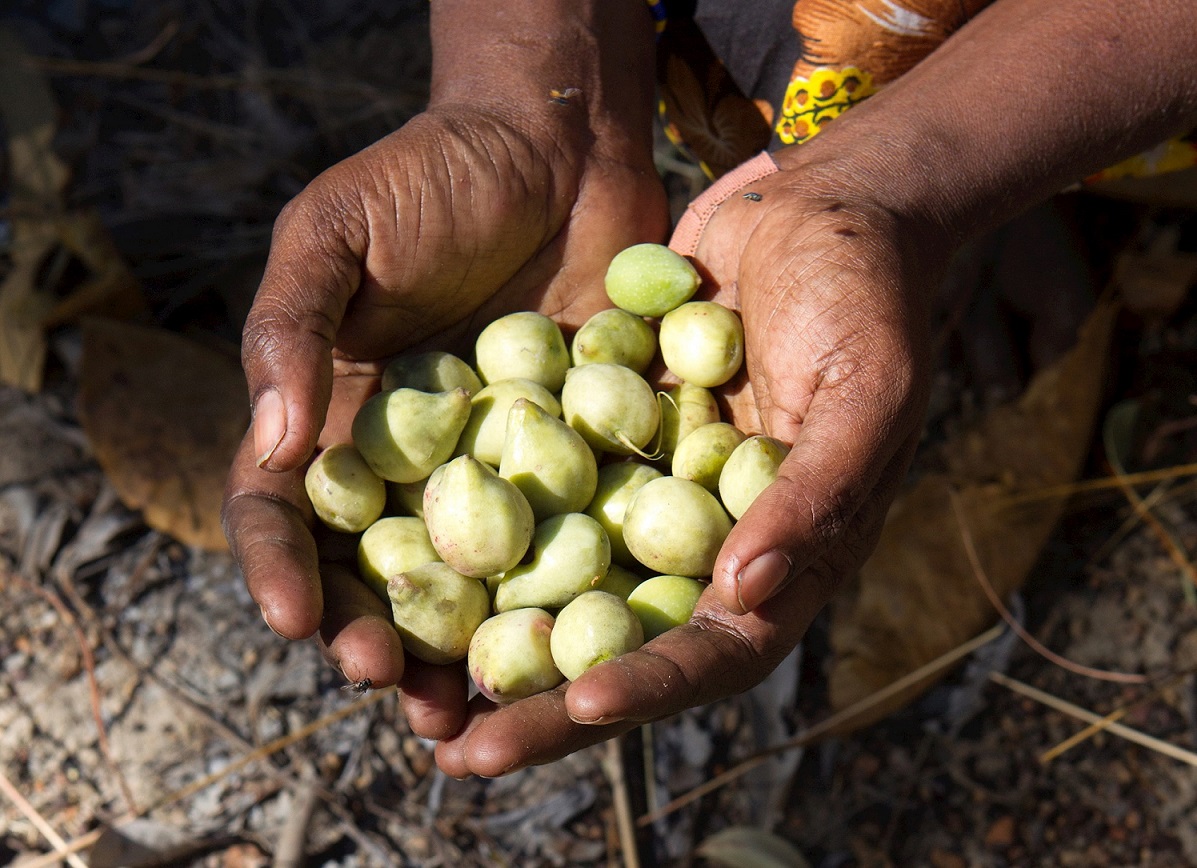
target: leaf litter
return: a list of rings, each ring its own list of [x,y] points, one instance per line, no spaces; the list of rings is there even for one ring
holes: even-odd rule
[[[217,0],[155,8],[119,2],[74,5],[94,29],[30,10],[15,31],[28,61],[2,67],[32,86],[36,136],[17,139],[5,104],[10,173],[55,180],[33,209],[7,202],[2,303],[21,307],[21,316],[0,316],[0,347],[12,387],[0,389],[0,620],[0,769],[33,814],[3,802],[0,856],[35,860],[52,849],[40,828],[110,864],[171,858],[209,865],[258,865],[300,853],[323,864],[676,864],[702,856],[754,865],[800,852],[811,865],[1183,864],[1197,860],[1196,789],[1173,761],[1098,732],[1045,766],[1037,757],[1082,727],[992,683],[994,675],[1016,679],[1121,723],[1186,746],[1197,732],[1192,676],[1146,691],[1081,679],[1003,636],[920,698],[892,705],[889,715],[724,780],[686,806],[628,831],[598,749],[497,781],[450,781],[433,769],[430,746],[409,732],[392,696],[368,694],[369,708],[344,690],[310,644],[285,645],[263,625],[217,535],[220,468],[248,421],[242,382],[230,357],[278,208],[329,162],[379,137],[419,108],[427,88],[426,3],[266,3],[254,14]],[[1122,287],[1129,313],[1090,328],[1085,360],[1042,372],[1022,397],[994,406],[946,352],[928,441],[892,523],[921,525],[911,545],[886,544],[833,614],[819,620],[799,655],[761,688],[625,736],[618,786],[638,817],[713,780],[996,621],[955,539],[946,491],[961,497],[987,573],[1001,594],[1020,587],[1025,627],[1067,659],[1098,668],[1157,673],[1197,666],[1197,626],[1173,557],[1114,493],[1033,499],[1047,487],[1105,473],[1092,434],[1112,395],[1138,399],[1137,439],[1116,457],[1131,472],[1193,463],[1192,382],[1181,375],[1197,353],[1197,318],[1190,306],[1194,221],[1184,210],[1086,200],[1098,213],[1091,259]],[[1191,490],[1182,481],[1145,500],[1186,557],[1197,543]],[[665,144],[658,155],[679,206],[695,191],[695,176]]]

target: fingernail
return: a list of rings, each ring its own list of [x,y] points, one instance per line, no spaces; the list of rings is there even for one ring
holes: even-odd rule
[[[588,719],[571,714],[570,717],[576,723],[583,725],[605,725],[620,722],[623,718],[615,715],[601,716]]]
[[[774,594],[790,580],[793,567],[791,560],[783,553],[777,550],[771,550],[753,560],[737,574],[737,597],[744,612],[750,612]]]
[[[258,467],[263,467],[269,460],[285,436],[287,423],[285,405],[279,392],[271,388],[260,395],[255,405],[253,415],[254,443]]]
[[[260,608],[262,618],[265,623],[273,633],[281,638],[286,638],[274,628],[267,614],[266,608],[264,606]]]

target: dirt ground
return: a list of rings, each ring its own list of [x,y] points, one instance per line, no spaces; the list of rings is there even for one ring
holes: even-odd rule
[[[929,467],[934,446],[1017,392],[1035,363],[1033,323],[1001,299],[1023,275],[1017,237],[1044,237],[1044,224],[1066,234],[1036,262],[1091,293],[1115,280],[1137,300],[1118,320],[1104,398],[1081,476],[1108,479],[1112,460],[1129,472],[1162,471],[1137,491],[1139,509],[1117,485],[1078,487],[1010,610],[1032,637],[1060,658],[1045,657],[1008,629],[973,653],[939,687],[874,726],[776,754],[656,820],[635,821],[827,718],[830,617],[761,687],[545,766],[495,780],[450,780],[434,768],[430,744],[410,734],[390,692],[356,694],[309,643],[287,644],[266,628],[229,555],[178,542],[123,503],[79,417],[84,333],[71,319],[49,331],[42,380],[34,390],[0,389],[0,863],[116,865],[693,865],[930,866],[1197,865],[1197,610],[1191,554],[1197,547],[1197,512],[1191,466],[1197,459],[1197,306],[1187,291],[1197,276],[1197,211],[1076,192],[973,250],[971,305],[948,313],[926,445],[912,478]],[[277,210],[323,167],[371,142],[420,109],[427,83],[426,2],[301,0],[266,3],[19,0],[1,24],[37,62],[21,67],[49,86],[57,113],[52,148],[70,172],[63,208],[96,214],[144,294],[152,325],[231,358]],[[38,272],[39,283],[68,298],[95,265],[77,252]],[[663,144],[659,162],[680,206],[702,186],[697,173]],[[1045,759],[1086,724],[1048,701],[1118,718],[1113,726]],[[996,306],[1014,352],[999,362],[973,321]],[[7,197],[0,205],[4,274],[14,267],[15,214]],[[1078,668],[1149,676],[1114,682]],[[1128,437],[1114,424],[1129,406],[1137,411]],[[735,842],[715,835],[745,828],[758,831]]]

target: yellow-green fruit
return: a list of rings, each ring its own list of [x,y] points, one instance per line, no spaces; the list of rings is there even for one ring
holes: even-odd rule
[[[607,574],[594,589],[610,593],[626,601],[631,593],[642,581],[640,576],[628,569],[613,563],[610,567]]]
[[[552,615],[540,608],[524,608],[496,614],[482,623],[473,636],[468,653],[468,669],[473,680],[483,694],[496,703],[509,703],[551,689],[563,681],[564,677],[554,664],[550,648],[550,638],[554,623]]]
[[[684,381],[707,388],[721,385],[731,379],[740,368],[744,354],[744,333],[742,324],[736,312],[714,302],[699,301],[686,303],[665,315],[660,324],[659,343],[662,358],[668,369]]]
[[[632,369],[618,365],[598,363],[570,368],[561,395],[561,407],[565,422],[580,433],[586,442],[597,451],[626,455],[643,452],[655,437],[659,426],[660,410],[656,394],[644,379]]]
[[[605,276],[605,287],[608,297],[616,306],[639,316],[660,317],[687,301],[694,295],[701,281],[699,275],[689,260],[661,244],[643,243],[624,249],[612,259]]]
[[[730,455],[746,438],[745,434],[729,423],[717,422],[699,427],[680,441],[673,455],[671,470],[673,476],[693,480],[714,493],[718,491],[719,479],[723,468]]]
[[[488,594],[482,582],[458,573],[445,563],[433,562],[391,577],[387,586],[393,619],[406,651],[426,662],[439,665],[461,660],[467,656],[470,640],[479,626],[490,614]]]
[[[635,494],[628,505],[624,520],[624,540],[636,560],[655,572],[692,577],[711,576],[718,553],[732,526],[732,521],[713,494],[694,481],[669,476],[645,483]]]
[[[526,498],[511,482],[501,478],[492,468],[466,455],[457,458],[437,469],[429,479],[424,495],[424,518],[433,546],[442,559],[460,573],[477,578],[485,578],[509,570],[521,561],[532,539],[535,526],[534,516]]]
[[[643,644],[643,629],[637,617],[623,600],[611,594],[598,590],[586,592],[572,601],[559,612],[550,639],[550,647],[555,665],[568,680],[575,680],[591,667],[637,649]]]
[[[528,500],[538,522],[555,515],[582,511],[593,497],[597,482],[597,464],[593,451],[577,432],[527,399],[520,398],[513,404],[508,417],[505,441],[499,466],[499,475],[515,484]]]
[[[480,333],[475,346],[475,361],[478,373],[484,383],[489,384],[508,379],[526,379],[540,384],[551,392],[557,392],[564,382],[566,371],[570,365],[570,356],[559,327],[551,318],[535,312],[527,311],[509,314],[494,321]]]
[[[552,516],[537,526],[531,544],[532,558],[530,562],[518,564],[505,571],[494,596],[494,609],[499,612],[528,607],[559,608],[600,583],[610,567],[610,546],[606,535],[597,521],[581,512]]]
[[[736,448],[728,458],[720,475],[719,494],[727,511],[737,520],[743,516],[759,494],[775,480],[781,463],[790,451],[790,447],[778,440],[764,435],[757,435],[748,438]]]
[[[357,555],[359,573],[363,581],[383,599],[387,599],[387,581],[392,576],[440,559],[432,544],[424,522],[419,518],[408,516],[394,516],[380,519],[367,528],[359,540]]]
[[[382,374],[381,387],[384,392],[402,388],[408,388],[426,392],[435,393],[464,388],[471,396],[483,387],[477,373],[461,358],[443,351],[429,351],[400,356],[389,362]]]
[[[464,388],[434,394],[406,388],[376,394],[360,408],[353,421],[352,434],[355,445],[376,474],[389,481],[409,483],[427,478],[433,470],[451,457],[470,414],[470,395]]]
[[[494,467],[500,465],[506,434],[507,422],[511,408],[518,399],[525,398],[540,407],[553,417],[561,417],[561,404],[544,386],[527,379],[508,379],[489,384],[472,397],[468,419],[458,440],[455,455],[469,455]]]
[[[579,328],[573,339],[571,347],[571,358],[575,366],[596,363],[608,363],[622,365],[642,374],[647,368],[657,349],[656,335],[651,326],[641,317],[619,308],[613,308],[597,312]]]
[[[403,483],[387,482],[387,511],[392,515],[423,517],[423,493],[427,483],[427,479],[422,479],[415,482]]]
[[[664,474],[656,468],[632,461],[603,465],[598,471],[598,479],[595,495],[585,510],[586,514],[597,520],[607,534],[610,542],[613,561],[628,567],[635,567],[638,563],[628,550],[624,540],[623,526],[628,503],[639,488],[651,480],[661,478]]]
[[[663,393],[660,405],[661,415],[658,451],[665,459],[671,458],[680,442],[698,427],[720,421],[720,413],[714,397],[708,389],[688,383],[683,383]]]
[[[627,600],[629,606],[639,619],[643,628],[646,642],[675,627],[688,622],[706,585],[694,578],[672,575],[663,575],[646,579],[632,591]]]
[[[359,532],[370,526],[382,513],[386,499],[385,483],[373,471],[358,451],[351,444],[336,444],[322,451],[308,468],[305,477],[305,488],[317,516],[322,522],[332,529],[345,532]]]

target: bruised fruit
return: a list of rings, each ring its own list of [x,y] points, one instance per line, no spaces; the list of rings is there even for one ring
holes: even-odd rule
[[[359,532],[370,526],[382,514],[386,499],[386,485],[373,471],[355,447],[349,444],[336,444],[322,451],[308,468],[305,477],[305,488],[317,517],[330,528],[344,532]]]
[[[550,637],[550,646],[554,663],[563,676],[572,681],[592,667],[639,648],[643,643],[643,629],[635,614],[623,600],[609,593],[595,590],[586,592],[560,610]]]
[[[554,624],[554,617],[540,608],[523,608],[500,613],[489,618],[478,627],[469,646],[468,667],[471,677],[482,693],[494,702],[507,703],[551,689],[563,681],[564,677],[553,662],[550,646],[550,637]]]
[[[476,579],[460,574],[445,563],[433,562],[390,577],[387,587],[388,597],[391,603],[393,621],[401,637],[405,650],[421,660],[433,664],[445,664],[466,658],[472,636],[489,614],[489,599],[484,584]]]

